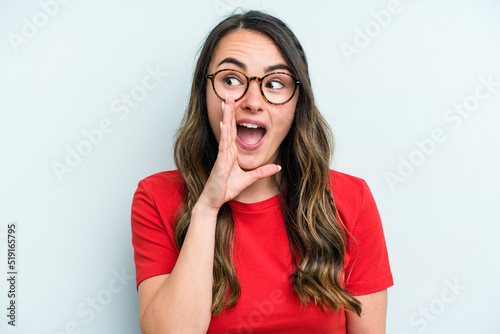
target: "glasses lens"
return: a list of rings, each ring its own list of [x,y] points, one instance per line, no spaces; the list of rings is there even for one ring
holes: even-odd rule
[[[265,77],[262,84],[262,89],[265,96],[270,102],[278,104],[283,103],[289,100],[293,95],[296,87],[296,83],[294,79],[289,75],[285,73],[274,73]]]
[[[222,98],[226,98],[226,94],[231,97],[235,100],[239,99],[244,93],[246,88],[247,82],[246,77],[242,74],[238,72],[231,70],[223,70],[216,75],[214,79],[214,84],[216,93]]]

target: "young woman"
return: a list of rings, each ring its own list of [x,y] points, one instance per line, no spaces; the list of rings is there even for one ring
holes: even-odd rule
[[[233,15],[216,26],[209,35],[199,57],[194,76],[190,101],[175,144],[175,159],[178,170],[155,174],[141,181],[135,194],[132,209],[132,227],[138,289],[141,332],[148,333],[384,333],[387,301],[386,289],[393,284],[380,218],[374,200],[366,183],[361,179],[329,169],[332,151],[331,135],[327,124],[315,106],[304,51],[291,30],[280,19],[252,10],[242,15]]]

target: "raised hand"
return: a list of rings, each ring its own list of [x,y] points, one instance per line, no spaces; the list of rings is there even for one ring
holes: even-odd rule
[[[217,158],[206,185],[200,197],[206,205],[213,209],[218,211],[222,204],[236,197],[246,188],[250,185],[259,180],[270,176],[278,172],[282,168],[274,164],[270,164],[259,167],[251,171],[243,171],[238,164],[237,130],[235,119],[235,101],[230,97],[226,97],[226,103],[222,102],[223,121],[221,123],[221,132],[219,144],[219,149]]]

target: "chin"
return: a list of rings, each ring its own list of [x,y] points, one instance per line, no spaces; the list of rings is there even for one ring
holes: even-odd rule
[[[239,164],[240,168],[244,171],[248,172],[249,171],[255,170],[257,168],[261,166],[259,166],[243,165]]]
[[[267,161],[266,160],[256,161],[257,160],[253,159],[250,161],[246,159],[238,159],[238,164],[242,170],[246,171],[250,171],[258,168],[265,165],[274,163],[275,159],[271,159]]]
[[[243,161],[239,160],[238,163],[238,164],[242,170],[246,171],[250,171],[255,169],[265,164],[263,162],[263,164],[252,162],[247,161]]]

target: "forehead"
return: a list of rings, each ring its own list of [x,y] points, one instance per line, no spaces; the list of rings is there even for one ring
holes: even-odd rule
[[[244,29],[240,29],[232,32],[223,37],[216,46],[209,69],[213,70],[228,66],[227,63],[219,65],[221,61],[227,58],[234,58],[246,65],[249,71],[263,71],[265,67],[281,64],[288,65],[274,43],[269,37],[262,33],[251,30]]]

